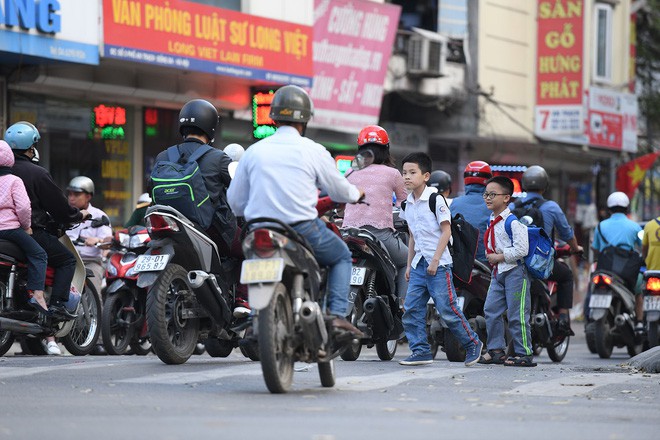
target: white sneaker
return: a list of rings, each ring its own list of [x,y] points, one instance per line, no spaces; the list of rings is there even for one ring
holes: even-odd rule
[[[236,318],[240,318],[248,316],[251,312],[251,309],[241,306],[239,306],[234,308],[233,312],[233,316]]]
[[[49,341],[47,345],[47,353],[50,355],[62,355],[62,353],[58,345],[55,341]]]

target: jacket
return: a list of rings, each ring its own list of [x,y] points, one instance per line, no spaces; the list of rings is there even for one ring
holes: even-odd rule
[[[20,178],[10,174],[11,168],[14,164],[14,155],[8,144],[4,141],[0,141],[0,230],[29,229],[31,225],[31,211],[30,200],[28,196],[24,185]]]

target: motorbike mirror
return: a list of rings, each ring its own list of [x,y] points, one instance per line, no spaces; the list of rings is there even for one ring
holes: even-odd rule
[[[369,150],[365,150],[356,155],[351,164],[351,168],[356,171],[361,170],[367,167],[373,163],[375,157],[373,151]]]
[[[110,221],[108,217],[105,215],[98,219],[93,219],[90,226],[93,228],[96,228],[104,226],[108,226],[110,225]]]

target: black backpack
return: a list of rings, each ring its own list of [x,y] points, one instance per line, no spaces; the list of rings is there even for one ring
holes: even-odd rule
[[[542,198],[538,199],[535,199],[524,202],[520,199],[519,199],[514,202],[514,208],[510,212],[519,219],[521,219],[525,216],[531,217],[533,225],[540,228],[544,228],[543,215],[540,208],[547,200]],[[551,235],[553,231],[546,231],[547,234]]]
[[[451,232],[452,240],[447,244],[453,261],[452,270],[453,275],[461,281],[468,284],[470,283],[480,234],[479,230],[465,220],[461,214],[456,214],[451,220]],[[429,198],[429,208],[437,219],[436,206],[438,193],[432,193]],[[405,211],[406,201],[401,201],[401,209]],[[444,196],[440,195],[443,199],[446,206],[449,206]]]

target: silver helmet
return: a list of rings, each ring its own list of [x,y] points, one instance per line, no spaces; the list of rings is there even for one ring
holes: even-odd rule
[[[89,178],[85,176],[77,176],[72,179],[66,189],[73,192],[84,192],[94,196],[95,188],[93,181]]]

